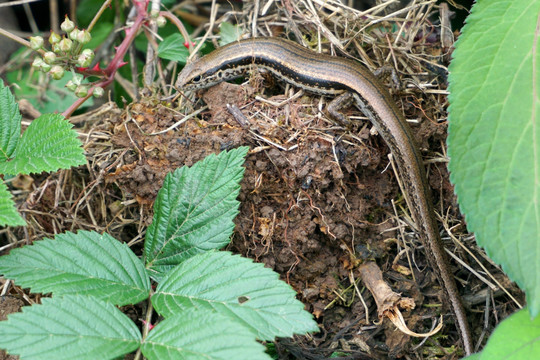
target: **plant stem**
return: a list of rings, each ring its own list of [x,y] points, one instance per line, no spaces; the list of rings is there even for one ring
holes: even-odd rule
[[[151,291],[151,293],[147,301],[147,306],[146,317],[144,323],[142,338],[142,342],[144,342],[145,338],[147,337],[150,330],[151,320],[153,313],[153,306],[151,300],[151,296],[153,295],[153,291]],[[134,360],[139,360],[139,359],[141,355],[141,349],[139,348],[136,353]]]
[[[0,35],[2,35],[26,47],[31,48],[30,46],[30,42],[25,39],[7,31],[2,28],[0,28]],[[42,55],[46,52],[42,49],[36,51]]]
[[[106,0],[102,5],[92,20],[87,29],[90,33],[91,31],[101,16],[107,7],[110,7],[112,0]]]
[[[104,88],[112,82],[117,71],[120,67],[126,64],[123,60],[126,53],[133,42],[140,29],[147,20],[148,15],[146,9],[149,0],[138,1],[134,0],[134,5],[137,11],[137,15],[133,24],[125,30],[126,36],[121,43],[116,49],[115,55],[107,67],[102,71],[105,75],[105,79],[96,84],[88,91],[88,95],[75,101],[71,106],[61,114],[67,118],[70,117],[75,110],[80,106],[92,95],[93,91],[96,87],[100,87]],[[93,75],[93,69],[86,72],[83,70],[78,72],[85,76],[89,75]]]

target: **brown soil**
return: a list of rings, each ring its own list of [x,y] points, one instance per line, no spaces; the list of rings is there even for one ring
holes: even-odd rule
[[[399,225],[395,212],[407,211],[387,156],[389,151],[380,138],[370,134],[371,124],[360,121],[348,129],[337,125],[315,110],[318,98],[306,96],[279,107],[252,100],[253,87],[223,83],[202,94],[209,109],[202,116],[202,120],[190,120],[173,131],[157,136],[147,135],[167,128],[180,118],[169,109],[150,102],[136,104],[111,122],[113,147],[119,151],[130,149],[120,160],[121,165],[106,176],[106,181],[115,183],[122,191],[142,204],[152,204],[166,174],[183,165],[190,166],[210,154],[244,145],[251,148],[245,164],[246,169],[240,196],[241,205],[230,250],[264,263],[278,273],[299,293],[299,297],[318,320],[322,330],[305,345],[320,348],[321,355],[329,356],[337,344],[345,352],[362,344],[376,353],[395,356],[409,349],[410,338],[397,331],[391,323],[375,328],[364,325],[365,310],[351,282],[359,277],[356,268],[363,261],[378,261],[394,291],[415,298],[418,309],[406,315],[409,327],[418,332],[426,332],[441,312],[447,324],[453,323],[452,317],[440,297],[442,293],[420,250],[412,253],[416,267],[410,268],[406,256],[398,254],[403,247],[397,240]],[[453,199],[444,163],[430,165],[430,179],[436,193],[443,193]],[[438,144],[443,140],[444,126],[426,122],[414,127],[421,143],[427,143],[425,138]],[[227,111],[227,104],[236,104],[249,119],[249,126],[243,127]],[[376,316],[376,308],[369,293],[363,288],[362,293],[371,317]],[[447,346],[456,343],[459,338],[450,324],[447,329],[451,339],[440,339]],[[401,228],[411,246],[416,246],[416,238],[407,228]],[[287,97],[280,95],[268,98],[273,103],[283,102]],[[409,273],[401,268],[415,272],[416,285]],[[284,349],[292,346],[287,342],[282,342]]]

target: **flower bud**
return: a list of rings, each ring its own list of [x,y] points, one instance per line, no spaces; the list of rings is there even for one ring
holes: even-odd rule
[[[69,80],[66,84],[65,86],[68,90],[73,91],[75,91],[77,87],[77,85],[71,80]]]
[[[77,35],[77,41],[82,44],[87,44],[91,39],[91,35],[88,31],[83,29],[84,30],[79,31],[79,32]]]
[[[160,11],[158,10],[151,10],[150,12],[150,16],[152,19],[156,19],[159,15]]]
[[[165,17],[161,16],[159,16],[158,18],[157,16],[156,23],[159,28],[160,28],[164,27],[167,23],[167,21]]]
[[[101,87],[98,87],[94,88],[92,95],[97,98],[102,97],[104,94],[104,89]]]
[[[67,38],[63,38],[59,43],[59,48],[62,52],[66,53],[70,52],[73,46],[73,42],[69,39]]]
[[[61,39],[61,36],[52,31],[51,30],[51,35],[49,37],[49,42],[50,44],[54,44],[58,43]]]
[[[40,67],[40,70],[45,73],[49,72],[51,69],[51,65],[48,64],[44,62],[43,61]]]
[[[38,57],[37,57],[33,60],[32,67],[36,69],[36,70],[40,70],[42,65],[44,62],[42,58]]]
[[[73,31],[75,27],[75,24],[71,21],[67,15],[66,14],[65,19],[60,26],[63,31],[69,34],[69,33]]]
[[[92,61],[92,58],[84,54],[80,54],[77,59],[77,66],[84,68],[86,68],[90,66]]]
[[[76,89],[75,91],[75,95],[80,98],[87,96],[88,92],[88,90],[87,86],[83,85],[79,85]]]
[[[30,37],[30,45],[31,49],[36,50],[38,50],[42,48],[43,47],[44,41],[43,37],[39,36],[35,36],[37,37]]]
[[[46,63],[52,65],[56,60],[56,55],[54,52],[50,51],[49,51],[44,54],[43,59]]]
[[[72,80],[73,83],[77,86],[81,85],[83,78],[83,76],[81,75],[74,74]]]
[[[90,57],[93,59],[95,55],[93,50],[89,49],[84,49],[82,52],[83,55]]]
[[[77,37],[80,31],[80,30],[76,28],[69,33],[69,38],[74,41],[77,41]]]
[[[55,65],[51,67],[50,73],[52,78],[56,80],[60,80],[64,75],[64,69],[59,65]]]
[[[56,44],[52,44],[52,48],[53,52],[57,53],[56,54],[60,53],[60,50],[59,43],[54,43]]]

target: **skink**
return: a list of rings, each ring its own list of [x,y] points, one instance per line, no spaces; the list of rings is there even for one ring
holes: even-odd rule
[[[175,87],[182,91],[195,90],[210,87],[220,82],[236,78],[255,68],[268,70],[280,79],[297,87],[320,94],[352,96],[357,106],[371,121],[390,149],[395,158],[402,176],[408,205],[419,230],[429,263],[434,269],[451,305],[466,353],[471,354],[473,350],[471,337],[466,317],[438,230],[432,203],[430,190],[426,177],[424,165],[409,126],[386,89],[371,72],[353,60],[316,53],[290,41],[276,38],[252,38],[228,44],[193,62],[186,65],[178,77]]]

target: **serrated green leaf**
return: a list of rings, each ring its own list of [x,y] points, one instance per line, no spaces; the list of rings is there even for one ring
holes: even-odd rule
[[[233,319],[251,330],[260,340],[271,340],[277,337],[289,337],[293,335],[319,330],[310,313],[304,311],[304,305],[295,298],[296,293],[289,285],[278,279],[278,274],[251,260],[224,251],[218,252],[213,251],[193,256],[181,264],[169,273],[158,286],[151,299],[155,309],[163,316],[169,317],[180,311],[194,307],[214,310]]]
[[[540,117],[540,67],[540,44],[537,30],[540,1],[493,0],[489,1],[478,1],[473,8],[456,46],[450,68],[450,105],[448,148],[450,159],[451,180],[454,184],[462,212],[466,215],[469,230],[474,231],[478,243],[527,294],[527,302],[534,317],[540,313],[540,126],[535,125]]]
[[[188,49],[184,45],[184,39],[182,35],[178,33],[176,33],[167,37],[159,44],[158,49],[158,56],[163,59],[175,61],[185,65],[189,53]]]
[[[10,192],[8,190],[6,185],[0,179],[0,226],[6,226],[4,225],[13,226],[24,226],[27,224],[17,211]]]
[[[22,117],[19,111],[19,107],[10,91],[8,87],[6,87],[0,78],[0,163],[4,162],[12,156],[18,142],[20,136],[21,126],[21,121]]]
[[[220,38],[219,42],[220,46],[223,46],[239,39],[242,32],[240,28],[236,25],[234,25],[228,22],[223,22],[219,25],[220,33]]]
[[[540,316],[533,320],[531,320],[529,313],[526,309],[522,309],[509,317],[499,324],[490,337],[485,347],[479,355],[479,359],[488,360],[496,360],[500,359],[509,360],[534,359],[540,359]]]
[[[229,243],[234,226],[233,220],[238,212],[239,203],[236,199],[240,189],[239,183],[242,178],[244,170],[242,166],[248,149],[246,146],[229,151],[222,152],[218,156],[210,155],[190,168],[184,166],[167,175],[155,201],[153,222],[147,230],[144,250],[145,260],[153,278],[158,279],[175,266],[195,254],[212,249],[220,248]]]
[[[19,174],[40,173],[44,171],[55,171],[59,169],[65,169],[75,166],[84,165],[86,161],[82,147],[82,143],[78,140],[76,132],[72,130],[72,125],[62,115],[56,114],[45,114],[34,120],[24,132],[18,144],[11,160],[7,162],[0,163],[0,173],[5,174]]]
[[[95,232],[80,231],[76,234],[72,233],[58,234],[54,240],[48,239],[37,241],[32,245],[12,250],[9,255],[0,257],[0,274],[13,280],[22,287],[30,287],[33,292],[51,292],[55,295],[73,294],[84,295],[90,295],[117,305],[134,304],[148,298],[150,290],[150,280],[142,263],[126,245],[119,242],[106,233],[102,235]]]
[[[7,321],[0,322],[0,348],[6,349],[10,354],[19,355],[25,360],[56,360],[111,359],[138,349],[141,341],[141,334],[133,322],[113,305],[92,297],[80,296],[67,296],[58,298],[42,298],[43,304],[24,307],[23,312],[9,315]]]
[[[158,324],[150,333],[141,346],[142,352],[149,360],[172,359],[195,360],[204,359],[225,360],[234,359],[257,360],[255,359],[268,360],[272,359],[264,351],[264,347],[256,341],[255,336],[246,328],[226,317],[209,310],[192,308],[166,319]]]

